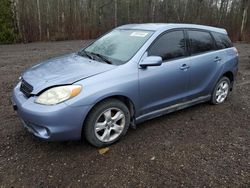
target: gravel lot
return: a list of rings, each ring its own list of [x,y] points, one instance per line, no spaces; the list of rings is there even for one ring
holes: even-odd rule
[[[68,41],[66,42],[40,43],[9,45],[0,45],[0,140],[0,187],[182,187],[250,187],[250,63],[250,44],[235,44],[240,53],[239,72],[236,85],[227,102],[221,105],[215,106],[208,104],[203,104],[148,121],[139,125],[136,130],[130,129],[125,137],[118,143],[110,147],[106,154],[100,155],[97,150],[83,141],[76,142],[50,143],[38,140],[26,132],[16,114],[12,109],[10,101],[11,91],[16,83],[21,72],[40,61],[45,59],[74,51],[84,46],[84,41]]]

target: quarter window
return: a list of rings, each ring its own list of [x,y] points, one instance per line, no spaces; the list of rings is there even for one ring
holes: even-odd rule
[[[172,31],[165,34],[159,37],[153,44],[150,48],[148,52],[148,55],[151,56],[158,56],[162,57],[163,61],[182,57],[186,55],[185,47],[185,43],[184,32],[180,30],[181,31]]]
[[[195,31],[190,30],[192,31],[188,31],[188,33],[190,45],[191,54],[196,54],[205,52],[210,51],[215,49],[214,44],[214,42],[210,34],[210,33],[203,31]]]
[[[229,38],[226,34],[218,33],[212,32],[214,33],[212,33],[216,41],[217,46],[219,49],[223,49],[232,47],[232,44]]]

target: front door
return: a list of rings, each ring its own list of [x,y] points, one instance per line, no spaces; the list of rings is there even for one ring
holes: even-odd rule
[[[147,53],[147,56],[161,56],[163,60],[162,65],[153,67],[148,66],[147,68],[139,68],[139,81],[140,99],[141,109],[140,111],[141,115],[154,111],[179,102],[183,102],[185,100],[186,96],[189,77],[189,69],[190,71],[189,58],[186,52],[186,44],[183,30],[175,30],[165,33],[156,39],[146,53]]]

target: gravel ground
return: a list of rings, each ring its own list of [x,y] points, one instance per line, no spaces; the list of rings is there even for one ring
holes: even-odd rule
[[[221,105],[215,106],[207,104],[203,104],[148,121],[139,125],[136,130],[130,129],[125,137],[118,143],[110,147],[106,154],[100,155],[97,149],[82,141],[76,142],[51,143],[38,140],[26,132],[16,114],[12,109],[10,101],[11,92],[21,72],[40,61],[45,59],[74,51],[84,46],[85,41],[69,41],[65,42],[41,43],[6,45],[0,45],[0,127],[0,187],[182,187],[250,187],[250,61],[250,44],[235,44],[240,53],[239,72],[235,88],[227,102]]]

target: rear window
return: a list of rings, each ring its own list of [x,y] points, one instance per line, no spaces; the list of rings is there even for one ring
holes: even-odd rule
[[[190,46],[191,54],[196,54],[205,52],[213,50],[215,50],[214,40],[213,39],[209,32],[203,31],[189,30],[188,33],[189,40]]]
[[[229,38],[226,34],[224,34],[213,32],[212,34],[214,37],[215,38],[218,49],[222,49],[229,48],[233,46],[230,39]]]

